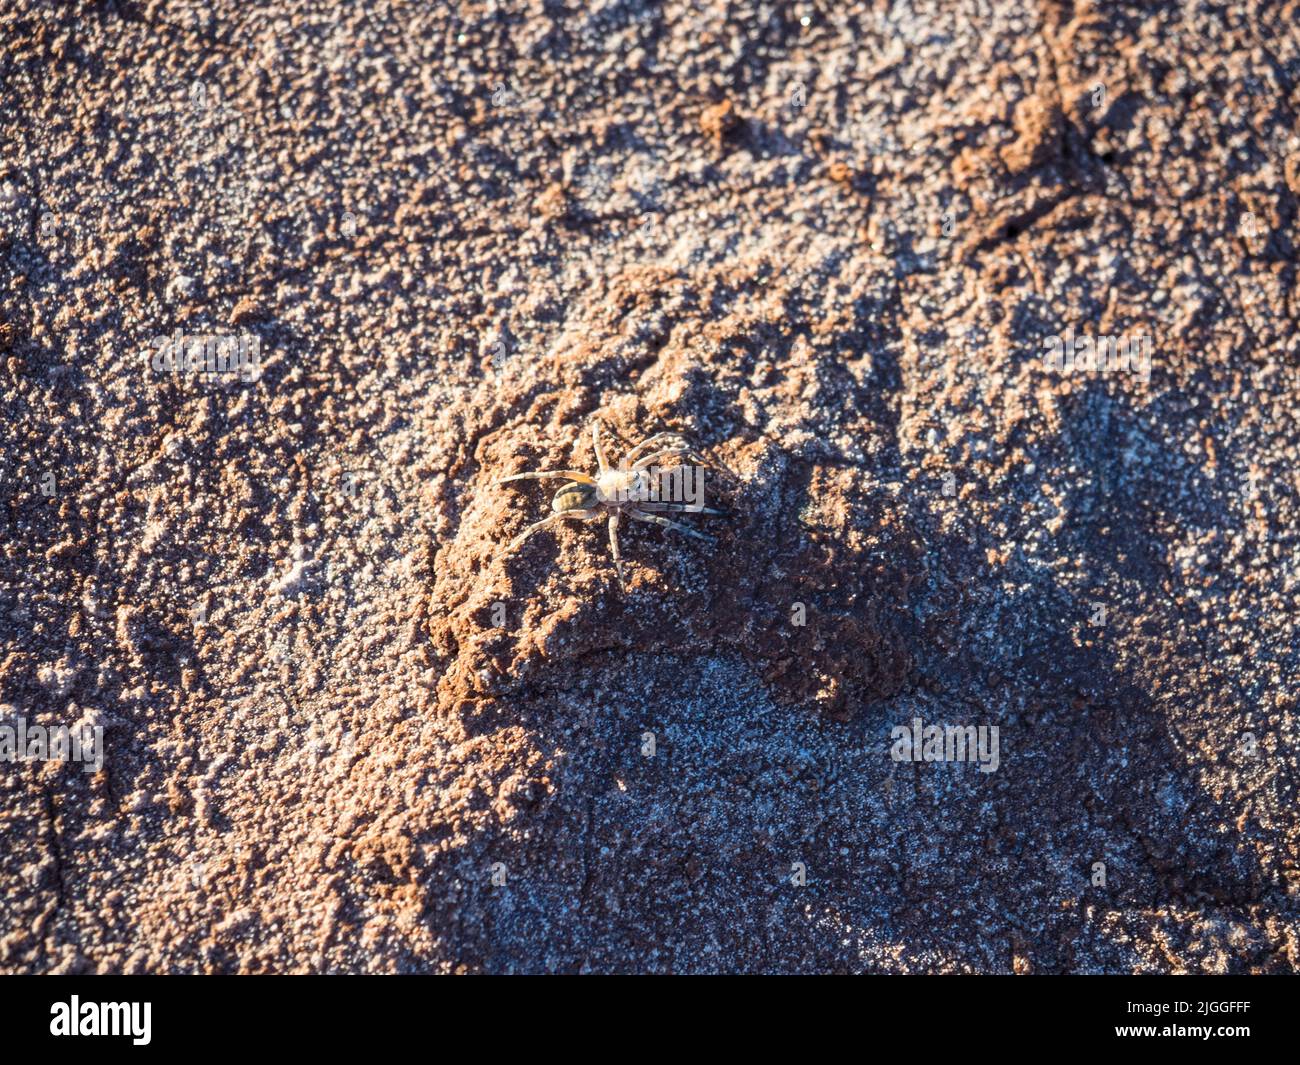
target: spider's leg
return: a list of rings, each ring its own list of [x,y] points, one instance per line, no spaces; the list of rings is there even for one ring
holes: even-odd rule
[[[598,471],[602,474],[608,471],[609,468],[602,449],[599,436],[600,424],[598,418],[592,422],[592,430],[593,446],[598,467]]]
[[[611,549],[618,575],[619,583],[621,588],[625,586],[623,566],[621,560],[617,535],[619,523],[619,515],[616,510],[608,517],[608,531]]]
[[[571,470],[528,472],[511,475],[498,479],[495,483],[499,485],[514,481],[527,480],[566,479],[586,484],[596,484],[595,479],[587,474]]]
[[[631,464],[634,456],[646,448],[656,444],[663,445],[668,439],[684,444],[686,439],[680,434],[670,431],[663,431],[654,434],[632,447],[624,456],[623,463],[626,467]]]
[[[575,511],[571,510],[551,514],[527,527],[507,545],[506,551],[511,552],[520,546],[531,534],[556,521],[566,518],[592,518],[598,513],[594,510],[587,510]]]
[[[692,460],[696,465],[707,466],[715,465],[697,451],[686,445],[672,446],[657,450],[637,460],[631,467],[635,470],[645,469],[662,459],[674,457]]]
[[[696,538],[709,542],[715,542],[715,538],[711,536],[698,531],[685,524],[671,520],[655,514],[648,514],[630,508],[626,511],[628,516],[636,520],[658,524]]]
[[[637,505],[639,509],[649,512],[665,512],[696,513],[708,515],[725,516],[727,512],[722,510],[704,507],[693,507],[689,504],[674,502],[639,502]]]
[[[636,461],[632,468],[636,470],[647,468],[662,459],[676,457],[689,460],[698,465],[720,470],[734,481],[739,481],[738,476],[728,467],[717,460],[706,457],[697,450],[684,444],[680,446],[672,446],[661,449]]]
[[[526,528],[507,545],[506,552],[512,552],[516,549],[533,533],[556,521],[564,515],[557,513],[548,516],[534,523]]]

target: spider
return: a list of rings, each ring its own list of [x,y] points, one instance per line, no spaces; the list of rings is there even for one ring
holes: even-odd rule
[[[567,481],[555,494],[551,503],[552,514],[530,525],[507,545],[507,553],[515,550],[534,532],[566,517],[590,520],[606,515],[610,546],[620,585],[624,587],[624,573],[618,542],[618,530],[621,516],[625,515],[633,520],[653,523],[711,543],[714,538],[687,525],[662,516],[662,512],[691,512],[722,516],[723,511],[679,502],[659,501],[653,487],[655,477],[665,471],[652,471],[651,466],[661,460],[673,457],[690,460],[700,466],[714,465],[700,455],[678,434],[670,432],[656,433],[628,451],[617,468],[607,463],[601,444],[599,422],[592,422],[592,440],[597,466],[595,477],[573,470],[525,472],[501,478],[495,483],[502,484],[515,481],[556,479]]]

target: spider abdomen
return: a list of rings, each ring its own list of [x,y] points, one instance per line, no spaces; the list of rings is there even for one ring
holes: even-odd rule
[[[578,511],[591,509],[596,504],[594,486],[573,482],[566,485],[557,491],[552,500],[551,506],[554,513],[559,513],[569,511]]]

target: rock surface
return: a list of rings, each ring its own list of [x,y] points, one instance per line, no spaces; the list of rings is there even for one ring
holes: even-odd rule
[[[0,13],[0,485],[3,489],[0,721],[102,726],[104,767],[0,762],[0,971],[61,972],[466,971],[1281,972],[1300,962],[1297,687],[1300,670],[1300,310],[1296,276],[1300,179],[1300,4],[868,3],[311,4],[8,1]],[[628,588],[620,592],[601,523],[562,523],[507,556],[504,545],[547,511],[553,484],[493,482],[523,469],[593,468],[589,427],[598,419],[617,453],[658,429],[677,429],[737,474],[705,482],[727,517],[689,517],[715,544],[632,522],[621,535]],[[893,759],[894,728],[913,723],[998,728],[999,766]],[[1048,364],[1050,343],[1077,336],[1121,339],[1150,362],[1071,371]],[[215,375],[184,367],[209,336],[242,342],[246,372]]]

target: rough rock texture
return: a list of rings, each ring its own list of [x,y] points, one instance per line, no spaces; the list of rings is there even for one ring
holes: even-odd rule
[[[0,762],[0,971],[695,971],[1276,972],[1300,963],[1297,684],[1300,671],[1299,4],[1014,2],[554,4],[7,2],[0,13],[1,722],[102,725],[105,767]],[[598,418],[617,452],[665,426],[685,433],[738,476],[706,482],[729,516],[691,518],[716,544],[633,523],[622,534],[629,586],[620,592],[601,524],[566,523],[505,555],[508,540],[546,512],[553,485],[492,483],[525,468],[591,468],[590,425]],[[890,730],[913,722],[998,727],[1000,766],[893,760]],[[179,334],[255,341],[256,380],[153,369],[155,344]],[[1043,356],[1052,337],[1150,337],[1150,372],[1054,369]]]

